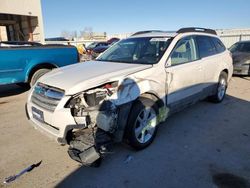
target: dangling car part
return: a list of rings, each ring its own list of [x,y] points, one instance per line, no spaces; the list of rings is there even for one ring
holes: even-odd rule
[[[98,166],[100,161],[107,153],[109,153],[113,143],[111,137],[105,132],[95,127],[96,128],[89,129],[85,129],[72,133],[72,137],[70,142],[69,143],[68,153],[71,158],[85,166]]]

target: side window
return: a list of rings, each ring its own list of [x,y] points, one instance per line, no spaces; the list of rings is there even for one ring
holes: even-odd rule
[[[250,52],[250,43],[244,43],[241,49],[242,52]]]
[[[218,38],[212,37],[211,38],[215,46],[218,53],[224,52],[226,49],[224,45]]]
[[[206,36],[198,36],[196,37],[199,49],[199,53],[201,58],[207,57],[213,55],[217,53],[216,49],[214,45],[210,39],[210,37]]]
[[[198,58],[195,42],[193,37],[187,37],[182,39],[177,43],[177,44],[173,51],[172,52],[170,57],[171,65],[175,65],[189,62],[197,60]]]
[[[240,48],[241,44],[240,46],[240,43],[236,43],[234,44],[229,48],[230,52],[235,53],[233,52],[238,52]]]

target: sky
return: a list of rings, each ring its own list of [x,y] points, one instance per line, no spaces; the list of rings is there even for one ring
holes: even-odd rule
[[[45,34],[46,37],[55,37],[60,36],[62,31],[79,31],[84,30],[85,27],[91,27],[94,32],[107,32],[108,34],[129,33],[144,30],[177,30],[178,28],[191,26],[217,29],[250,28],[250,0],[208,0],[204,1],[200,0],[178,0],[174,1],[160,0],[121,0],[123,1],[114,0],[41,0],[42,6],[43,18]]]

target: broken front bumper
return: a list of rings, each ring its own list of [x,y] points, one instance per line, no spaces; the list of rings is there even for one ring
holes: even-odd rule
[[[67,143],[66,139],[67,135],[68,132],[73,129],[80,129],[84,127],[84,125],[77,125],[72,115],[71,114],[70,109],[64,108],[65,103],[68,101],[68,97],[64,97],[60,102],[56,108],[53,112],[47,110],[35,104],[30,100],[29,99],[26,105],[26,114],[32,126],[49,137],[57,141],[58,143],[65,144]]]
[[[113,142],[109,134],[96,127],[92,129],[83,129],[73,133],[72,138],[74,138],[70,141],[69,145],[68,153],[71,158],[76,161],[83,164],[83,165],[88,166],[98,165],[102,157],[110,151],[110,148]]]

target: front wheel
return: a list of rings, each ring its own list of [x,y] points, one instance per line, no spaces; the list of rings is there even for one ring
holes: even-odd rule
[[[125,132],[126,141],[127,140],[129,145],[138,150],[143,149],[152,143],[152,142],[155,137],[157,130],[157,118],[158,110],[157,106],[152,100],[145,98],[139,98],[134,104],[130,112],[128,123]]]
[[[221,72],[220,77],[219,75],[219,80],[217,85],[216,92],[216,93],[208,99],[213,102],[218,103],[222,102],[225,96],[228,84],[227,82],[228,76],[226,72]]]

